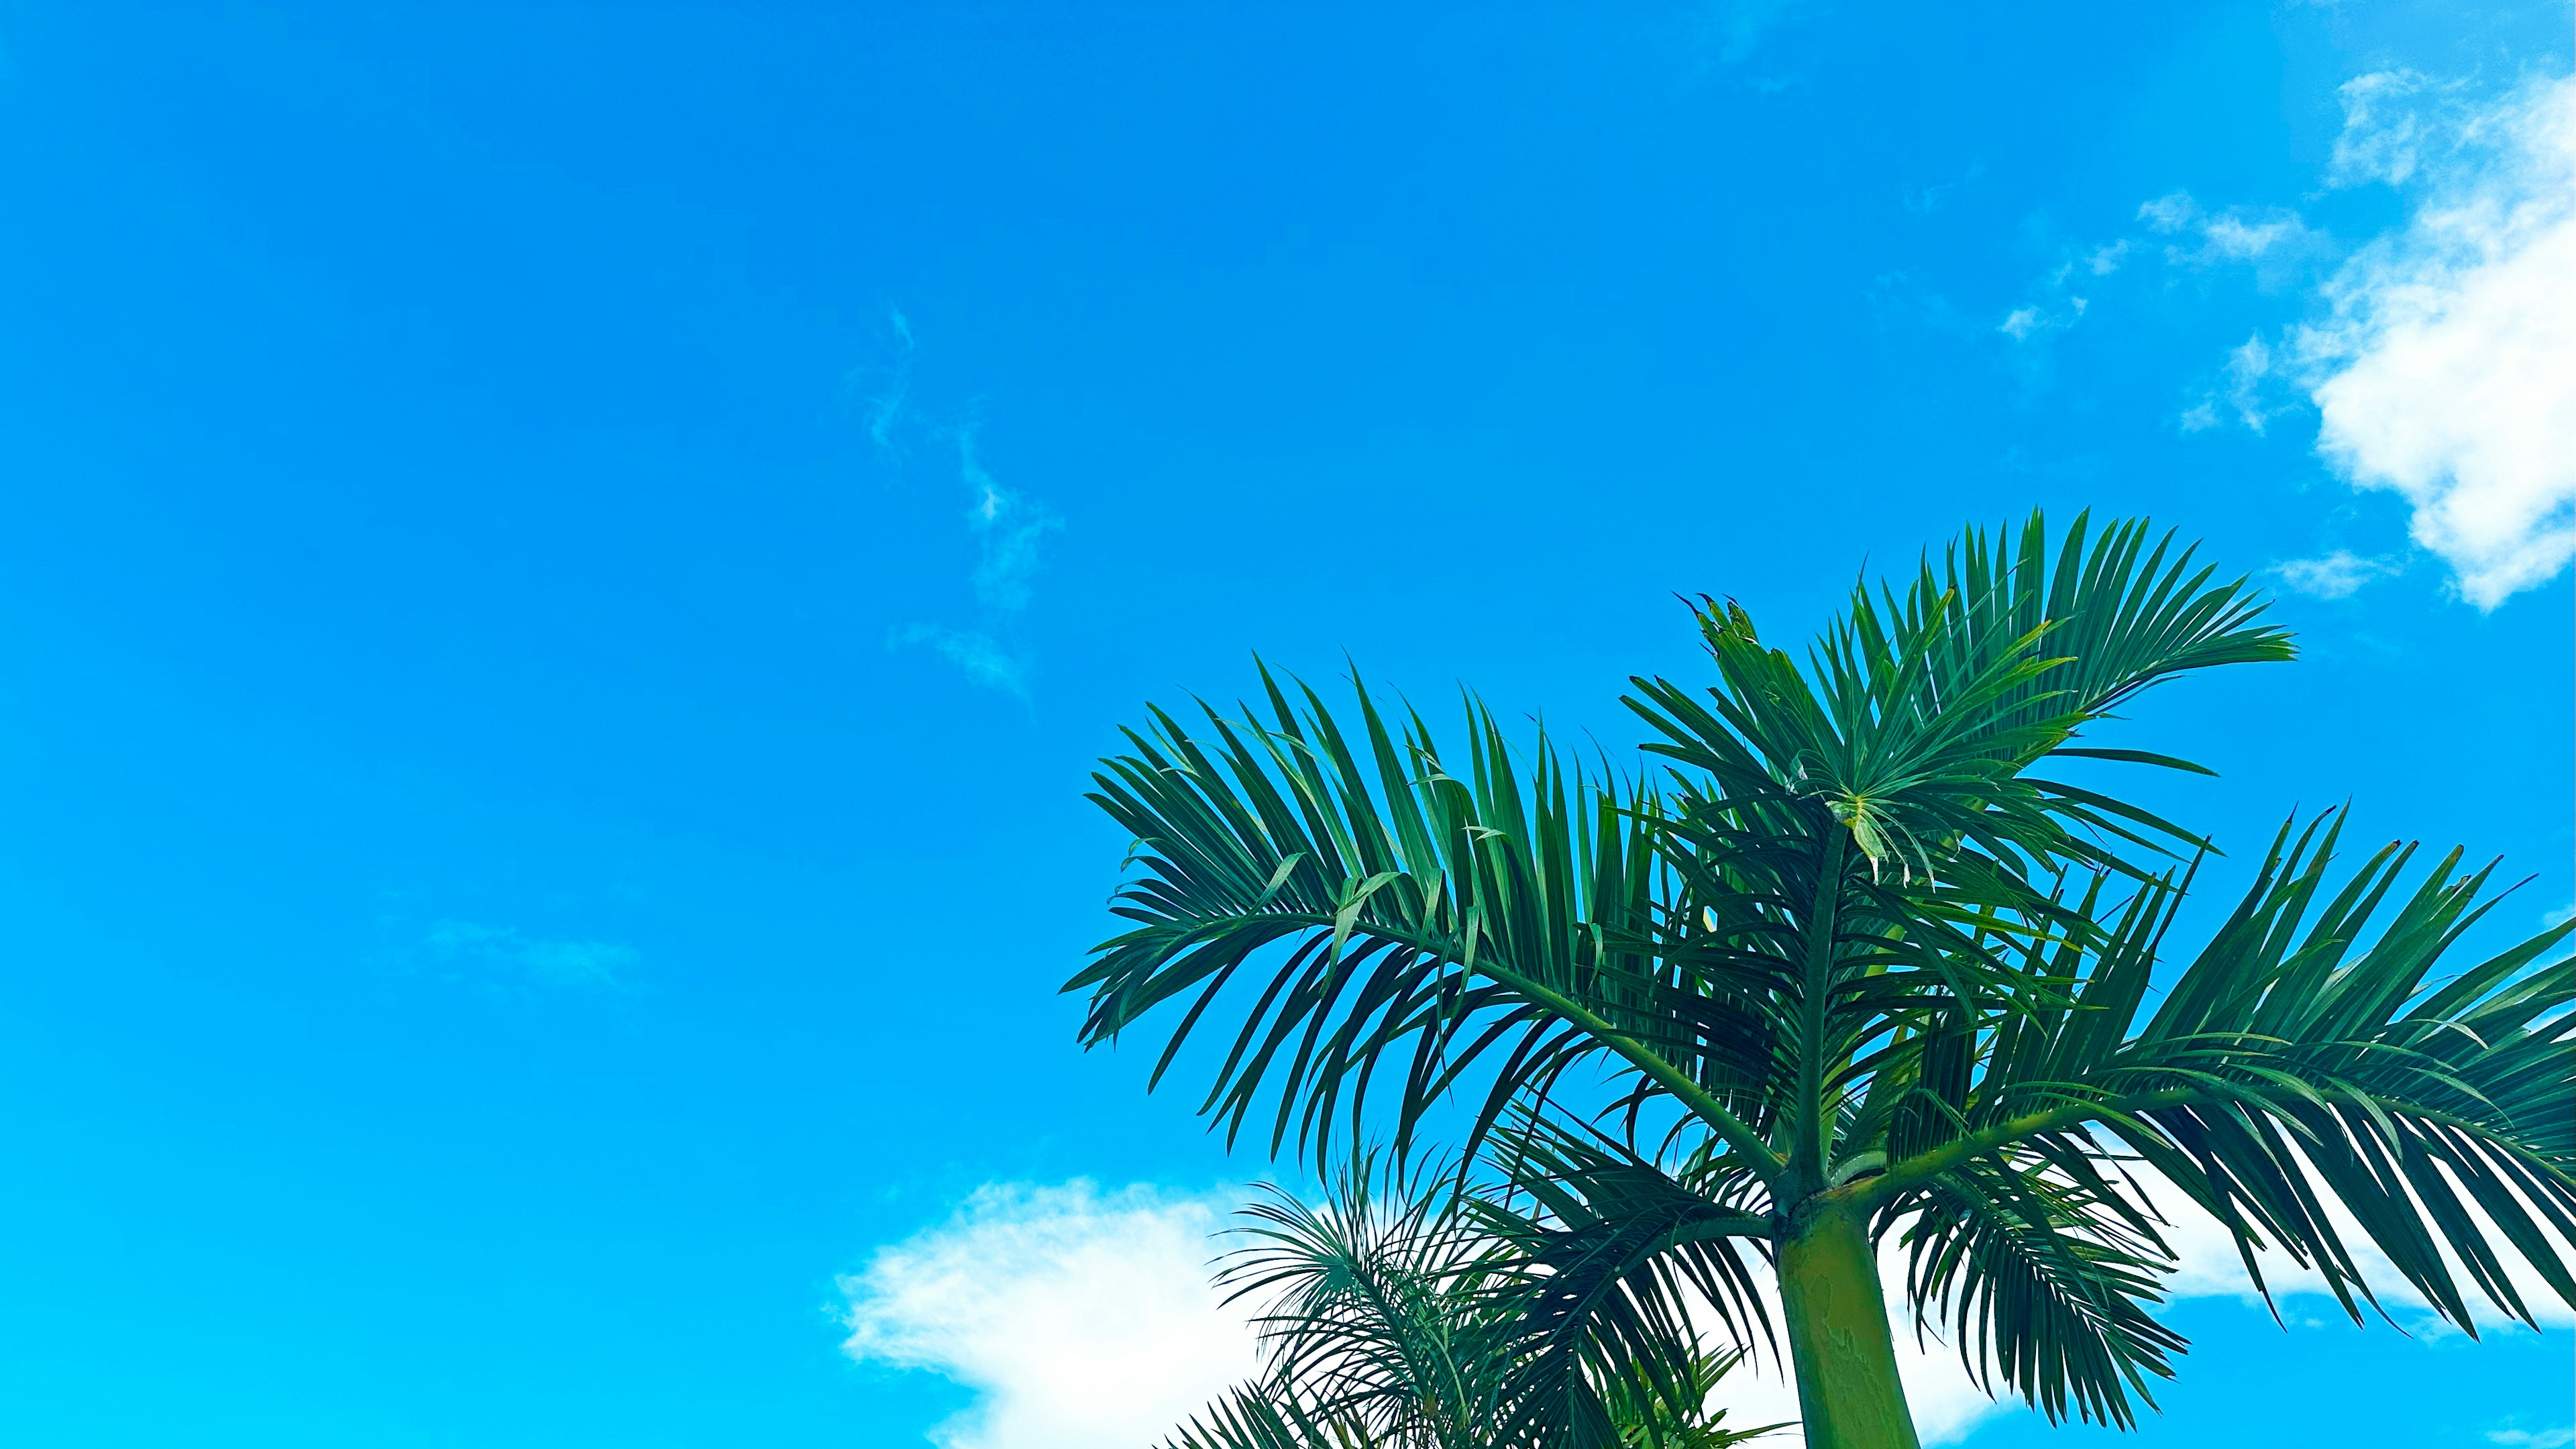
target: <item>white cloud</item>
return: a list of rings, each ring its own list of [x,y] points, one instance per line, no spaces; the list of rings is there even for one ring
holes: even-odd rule
[[[2576,1426],[2564,1426],[2556,1428],[2535,1431],[2512,1427],[2489,1430],[2484,1437],[2491,1443],[2510,1446],[2521,1446],[2525,1449],[2560,1449],[2576,1443]]]
[[[2137,1175],[2171,1226],[2160,1231],[2181,1260],[2167,1287],[2173,1298],[2231,1298],[2254,1308],[2263,1304],[2227,1230],[2162,1179],[2142,1171]],[[2327,1216],[2389,1316],[2419,1338],[2439,1338],[2456,1332],[2404,1280],[2339,1202],[2322,1193]],[[2508,1245],[2502,1249],[2507,1278],[2544,1327],[2576,1327],[2576,1313]],[[2256,1255],[2267,1284],[2277,1300],[2331,1297],[2322,1276],[2275,1251]],[[2503,1322],[2503,1314],[2486,1306],[2458,1257],[2443,1249],[2444,1258],[2482,1323]],[[2487,1215],[2471,1205],[2470,1217],[2494,1241],[2500,1241]],[[2340,1306],[2326,1310],[2340,1319]]]
[[[957,666],[974,682],[1024,699],[1028,693],[1024,667],[997,640],[984,633],[926,624],[916,624],[889,631],[888,648],[916,645],[927,646]]]
[[[887,370],[884,390],[868,397],[867,430],[875,447],[900,459],[906,450],[896,434],[910,415],[909,398],[911,372],[917,345],[909,320],[899,309],[890,309],[890,325],[894,340],[894,361]],[[845,385],[855,385],[860,377],[855,372]]]
[[[968,524],[981,540],[981,555],[972,579],[979,602],[995,610],[1017,610],[1029,603],[1031,579],[1037,569],[1039,544],[1044,535],[1063,527],[1060,519],[1024,497],[1000,486],[977,459],[972,426],[956,428],[953,435],[959,454],[960,476],[969,493]]]
[[[2576,79],[2538,80],[2481,109],[2417,77],[2384,73],[2346,86],[2347,128],[2335,154],[2339,177],[2416,185],[2424,195],[2406,224],[2354,254],[2323,288],[2327,317],[2297,332],[2295,344],[2321,415],[2319,452],[2356,487],[2398,491],[2413,505],[2412,536],[2452,565],[2463,597],[2485,610],[2556,575],[2576,554]]]
[[[2147,224],[2150,230],[2163,234],[2172,234],[2180,231],[2199,215],[2199,206],[2187,191],[2177,191],[2141,204],[2136,215],[2137,219]]]
[[[2123,238],[2096,249],[2086,259],[2085,264],[2093,276],[2107,276],[2117,271],[2133,248],[2133,244],[2129,239]]]
[[[2043,283],[2052,296],[2046,302],[2022,306],[2008,313],[1996,329],[2020,342],[2066,330],[2081,320],[2089,304],[2087,297],[2066,293],[2065,284],[2075,266],[2070,263],[2056,268]]]
[[[2203,270],[2223,266],[2251,266],[2260,285],[2273,289],[2306,274],[2331,247],[2330,239],[2310,228],[2298,213],[2286,209],[2233,207],[2212,214],[2184,190],[2142,203],[2136,217],[2152,234],[2171,238],[2160,250],[2167,266]],[[2064,259],[2030,286],[2034,299],[2009,311],[1996,329],[2021,343],[2073,328],[2083,319],[2091,300],[2070,288],[2084,277],[2100,280],[2118,273],[2135,253],[2155,250],[2151,242],[2123,236],[2092,248],[2069,250]],[[2213,426],[2220,420],[2214,406],[2203,406],[2187,414],[2186,428]],[[2237,409],[2246,418],[2266,416],[2250,406]]]
[[[1904,1254],[1892,1236],[1881,1252],[1881,1277],[1888,1290],[1902,1382],[1924,1444],[1957,1443],[1990,1418],[2027,1410],[2018,1397],[1990,1398],[1966,1374],[1955,1346],[1929,1337],[1918,1343],[1902,1298]],[[2180,1261],[2165,1285],[2169,1299],[2224,1298],[2270,1316],[2225,1229],[2160,1178],[2142,1171],[2136,1174],[2170,1226],[2161,1231]],[[2420,1340],[2456,1333],[2410,1290],[2349,1214],[2330,1203],[2328,1214],[2391,1316]],[[1793,1420],[1799,1416],[1795,1388],[1773,1363],[1749,1363],[1721,1383],[1712,1401],[1729,1409],[1728,1422],[1739,1427]],[[2257,1259],[2292,1331],[2346,1321],[2316,1272],[2294,1266],[2280,1252],[2265,1252]],[[2576,1314],[2508,1250],[2508,1276],[2545,1327],[2576,1327]],[[1776,1324],[1780,1305],[1767,1278],[1760,1287]],[[2536,1439],[2496,1442],[2543,1444],[2560,1442]],[[2452,1266],[2464,1286],[2469,1282],[2455,1259]],[[2482,1323],[2502,1318],[2488,1311]],[[1778,1442],[1794,1442],[1794,1430]],[[2187,1357],[2179,1371],[2191,1373]]]
[[[2272,348],[2257,334],[2230,352],[2220,383],[2178,418],[2184,432],[2197,432],[2220,425],[2222,405],[2234,421],[2259,435],[2280,409],[2265,406],[2265,382],[2276,369]]]
[[[878,1251],[865,1269],[842,1278],[848,1353],[863,1361],[939,1372],[977,1391],[977,1403],[929,1435],[945,1449],[1130,1449],[1153,1443],[1257,1367],[1252,1303],[1223,1304],[1208,1280],[1233,1194],[1184,1195],[1140,1185],[1112,1194],[1080,1180],[1060,1186],[992,1185],[978,1191],[945,1223]],[[1901,1379],[1924,1444],[1957,1443],[1989,1419],[2025,1410],[2018,1398],[1992,1399],[1967,1376],[1954,1345],[1915,1332],[1902,1302],[1903,1250],[1892,1237],[1882,1254]],[[2181,1261],[2164,1285],[2172,1299],[2223,1298],[2266,1311],[2226,1231],[2151,1174],[2144,1187],[2171,1224],[2163,1233]],[[1713,1399],[1736,1428],[1797,1420],[1796,1387],[1767,1355],[1723,1379]],[[2412,1293],[2346,1212],[2328,1211],[2390,1314],[2419,1339],[2453,1333]],[[2319,1276],[2274,1252],[2258,1256],[2291,1331],[2342,1321]],[[2509,1274],[2547,1327],[2576,1326],[2576,1317],[2527,1266],[2514,1262]],[[2569,1442],[2509,1424],[2489,1436],[2497,1443],[2548,1449]],[[1777,1292],[1765,1278],[1760,1291],[1778,1323]]]
[[[1255,1367],[1255,1340],[1242,1308],[1226,1309],[1208,1279],[1229,1197],[1175,1195],[1140,1185],[1112,1194],[1078,1180],[1062,1186],[993,1185],[980,1190],[946,1223],[879,1251],[866,1268],[839,1281],[848,1301],[846,1351],[858,1359],[939,1372],[980,1392],[976,1406],[930,1433],[946,1449],[1133,1449],[1154,1443]]]
[[[911,455],[906,439],[923,434],[956,448],[958,480],[968,497],[965,521],[977,544],[977,560],[969,576],[984,630],[920,623],[889,629],[888,648],[924,644],[958,667],[975,683],[1026,698],[1027,675],[1021,660],[992,633],[1030,604],[1044,537],[1063,528],[1063,519],[1022,493],[1003,487],[981,463],[977,446],[978,424],[970,408],[957,423],[934,426],[912,400],[914,361],[920,346],[909,319],[898,309],[889,312],[892,361],[877,369],[855,370],[844,380],[844,396],[854,396],[874,376],[882,386],[865,397],[867,430],[875,447],[891,465],[901,467]]]
[[[2136,216],[2153,233],[2178,238],[2164,247],[2164,259],[2171,265],[2200,268],[2253,264],[2258,280],[2269,287],[2283,283],[2332,246],[2328,238],[2309,227],[2298,212],[2284,208],[2231,207],[2216,213],[2207,212],[2187,191],[2177,191],[2142,204]],[[2094,253],[2096,274],[2106,274],[2125,252],[2132,244],[2125,239]]]
[[[1253,1304],[1223,1305],[1208,1280],[1220,1230],[1235,1198],[1227,1195],[1175,1195],[1140,1185],[1111,1195],[1078,1181],[1058,1187],[995,1184],[978,1191],[949,1222],[879,1251],[866,1269],[841,1279],[851,1334],[844,1349],[857,1359],[940,1372],[980,1392],[976,1405],[930,1434],[945,1449],[1132,1449],[1153,1443],[1256,1368]],[[1991,1400],[1968,1379],[1953,1348],[1934,1338],[1919,1343],[1898,1312],[1897,1355],[1909,1402],[1926,1445],[1956,1442],[1979,1422],[2020,1407]],[[1796,1389],[1768,1362],[1737,1370],[1714,1397],[1736,1427],[1797,1420]],[[1902,1282],[1901,1251],[1891,1246],[1885,1272]],[[1765,1285],[1776,1322],[1778,1301]]]
[[[2274,566],[2273,570],[2291,590],[2327,600],[2347,598],[2369,582],[2398,573],[2401,565],[2385,557],[2364,557],[2341,548],[2315,558],[2287,560]]]
[[[546,940],[527,937],[515,928],[497,928],[449,918],[432,923],[423,941],[426,958],[452,975],[470,971],[492,985],[504,987],[537,987],[582,990],[613,990],[627,985],[618,973],[632,968],[639,957],[630,947],[587,940]]]
[[[2371,180],[2403,185],[2415,175],[2428,148],[2445,153],[2454,149],[2473,118],[2463,106],[2465,86],[2458,82],[2438,82],[2412,71],[2385,71],[2359,76],[2339,89],[2346,122],[2332,153],[2331,180],[2343,186]]]

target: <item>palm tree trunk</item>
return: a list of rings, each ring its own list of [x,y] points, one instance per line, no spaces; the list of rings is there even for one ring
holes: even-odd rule
[[[1779,1250],[1778,1277],[1808,1449],[1919,1449],[1897,1368],[1887,1313],[1874,1256],[1861,1222],[1849,1213],[1829,1209],[1807,1216]]]

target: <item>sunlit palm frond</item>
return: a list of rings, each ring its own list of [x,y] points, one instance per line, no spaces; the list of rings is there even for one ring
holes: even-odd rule
[[[1134,924],[1065,988],[1092,994],[1084,1040],[1103,1043],[1164,1002],[1187,1001],[1154,1071],[1157,1081],[1227,989],[1240,985],[1248,1001],[1203,1106],[1236,1134],[1265,1095],[1276,1103],[1268,1134],[1274,1152],[1293,1140],[1323,1161],[1338,1117],[1354,1126],[1379,1075],[1395,1080],[1399,1148],[1424,1112],[1478,1065],[1489,1069],[1486,1122],[1518,1091],[1543,1084],[1585,1057],[1608,1054],[1690,1090],[1685,1068],[1668,1059],[1644,948],[1655,927],[1659,873],[1650,838],[1653,803],[1561,757],[1543,737],[1527,755],[1527,781],[1496,721],[1471,701],[1464,760],[1444,756],[1418,715],[1395,732],[1365,690],[1357,694],[1358,750],[1319,696],[1301,687],[1298,705],[1269,676],[1269,719],[1205,710],[1205,741],[1159,710],[1150,732],[1129,734],[1135,752],[1107,761],[1092,798],[1134,834],[1137,874],[1118,891],[1112,910]]]
[[[1795,1250],[1806,1286],[1872,1274],[1862,1233],[1903,1234],[1917,1323],[1954,1333],[1973,1372],[2048,1412],[2128,1425],[2183,1343],[2151,1315],[2169,1262],[2160,1210],[2206,1211],[2233,1233],[2258,1285],[2266,1246],[2314,1269],[2356,1318],[2373,1302],[2362,1242],[2440,1313],[2474,1332],[2474,1303],[2532,1320],[2519,1264],[2576,1304],[2576,974],[2563,925],[2466,969],[2443,965],[2494,899],[2454,853],[2413,885],[2414,849],[2392,845],[2333,881],[2339,821],[2283,832],[2236,911],[2187,963],[2167,948],[2208,841],[2100,785],[2096,764],[2196,765],[2092,737],[2143,691],[2185,672],[2292,656],[2258,598],[2138,521],[2050,536],[2036,515],[2022,528],[1972,532],[1895,584],[1859,588],[1803,659],[1765,644],[1740,604],[1704,598],[1696,611],[1714,682],[1634,681],[1662,774],[1635,780],[1512,747],[1473,701],[1464,746],[1444,756],[1417,715],[1390,722],[1363,690],[1348,735],[1312,691],[1268,686],[1266,713],[1203,711],[1198,735],[1163,713],[1100,773],[1095,798],[1135,836],[1134,871],[1112,906],[1129,924],[1068,987],[1091,993],[1085,1040],[1101,1043],[1169,1003],[1175,1018],[1157,1080],[1204,1022],[1226,1024],[1206,1109],[1234,1135],[1265,1107],[1270,1144],[1316,1154],[1391,1086],[1397,1156],[1437,1102],[1461,1096],[1470,1159],[1499,1165],[1510,1191],[1476,1209],[1482,1258],[1430,1278],[1473,1285],[1501,1443],[1614,1442],[1611,1420],[1686,1407],[1704,1300],[1749,1344],[1754,1271]],[[1903,1437],[1892,1347],[1851,1348],[1807,1412]],[[1824,1321],[1784,1295],[1792,1347]],[[1874,1314],[1837,1310],[1831,1333],[1872,1338]],[[1309,1296],[1316,1323],[1362,1301]],[[1410,1377],[1385,1402],[1437,1399]]]
[[[1914,1222],[1917,1302],[1947,1296],[1966,1334],[1971,1306],[1984,1322],[1970,1355],[1991,1351],[2015,1386],[2043,1407],[2127,1422],[2123,1387],[2138,1391],[2180,1341],[2141,1325],[2162,1255],[2147,1198],[2099,1175],[2113,1142],[2233,1231],[2257,1285],[2267,1244],[2314,1269],[2356,1318],[2374,1297],[2335,1206],[2437,1312],[2474,1333],[2473,1295],[2517,1320],[2534,1316],[2506,1265],[2522,1260],[2560,1297],[2576,1304],[2568,1263],[2576,1247],[2576,1031],[2570,1031],[2576,984],[2561,925],[2444,979],[2443,956],[2492,904],[2485,871],[2460,873],[2454,852],[2406,892],[2412,847],[2383,847],[2330,891],[2340,819],[2281,834],[2236,910],[2148,1013],[2149,988],[2181,891],[2169,886],[2140,891],[2089,959],[2033,966],[2054,978],[2077,972],[2083,984],[2068,1007],[2000,1015],[1972,1041],[1925,1032],[1905,1072],[1884,1076],[1855,1126],[1882,1139],[1887,1170],[1846,1190],[1875,1204],[1884,1225]],[[2083,1257],[2060,1276],[2095,1293],[2058,1294],[2066,1311],[2000,1300],[2041,1263],[1975,1253],[2045,1229]],[[2024,1202],[1997,1187],[2028,1184]]]

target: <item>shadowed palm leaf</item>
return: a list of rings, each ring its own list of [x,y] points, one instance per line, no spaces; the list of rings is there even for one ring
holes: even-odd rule
[[[1728,1429],[1704,1405],[1731,1358],[1704,1353],[1685,1324],[1665,1324],[1653,1342],[1658,1377],[1624,1374],[1597,1358],[1537,1399],[1525,1367],[1536,1354],[1527,1325],[1549,1269],[1519,1255],[1515,1239],[1491,1233],[1472,1199],[1424,1189],[1431,1174],[1381,1182],[1366,1159],[1340,1175],[1321,1208],[1274,1189],[1244,1211],[1242,1231],[1254,1241],[1229,1257],[1218,1282],[1268,1305],[1260,1320],[1266,1373],[1216,1402],[1174,1436],[1173,1449],[1488,1449],[1561,1442],[1646,1449],[1719,1449],[1757,1434]]]

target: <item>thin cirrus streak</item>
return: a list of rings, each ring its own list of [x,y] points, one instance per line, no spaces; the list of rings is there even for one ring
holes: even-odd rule
[[[1025,494],[1003,486],[984,465],[978,450],[978,422],[972,418],[932,426],[914,402],[913,366],[919,343],[910,321],[899,309],[890,315],[894,356],[882,373],[882,387],[866,398],[866,429],[875,451],[899,469],[911,457],[906,435],[919,429],[955,450],[958,483],[968,497],[965,522],[977,545],[977,558],[968,580],[980,614],[976,628],[919,621],[887,630],[887,648],[925,647],[957,667],[971,683],[1027,699],[1031,664],[1024,650],[1007,642],[1009,620],[1031,605],[1045,537],[1063,528],[1063,519]]]

